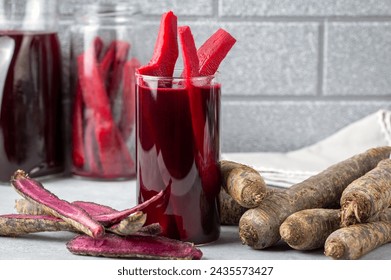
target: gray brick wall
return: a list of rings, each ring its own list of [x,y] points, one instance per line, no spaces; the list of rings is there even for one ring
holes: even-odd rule
[[[161,13],[171,9],[178,15],[179,24],[190,24],[198,46],[219,27],[225,28],[239,40],[221,66],[223,89],[222,112],[222,130],[221,139],[223,152],[286,151],[309,145],[331,134],[342,127],[382,108],[391,110],[391,0],[197,0],[180,0],[168,1],[136,0],[145,16],[144,29],[141,40],[145,43],[141,55],[145,63],[151,55]],[[65,62],[69,56],[69,28],[72,21],[72,14],[78,3],[97,2],[90,0],[61,0],[60,4],[61,34]],[[113,0],[104,2],[118,2]]]

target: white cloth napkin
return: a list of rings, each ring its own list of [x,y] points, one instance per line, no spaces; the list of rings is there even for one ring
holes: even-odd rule
[[[332,135],[312,145],[300,149],[285,153],[270,153],[266,152],[246,153],[228,153],[222,154],[222,159],[234,161],[249,165],[256,169],[263,177],[268,185],[279,187],[289,187],[304,180],[313,175],[317,174],[331,165],[371,148],[381,146],[391,145],[391,111],[380,110],[343,128]]]

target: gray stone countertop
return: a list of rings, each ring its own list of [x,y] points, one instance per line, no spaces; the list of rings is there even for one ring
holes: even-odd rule
[[[42,182],[46,188],[61,198],[69,201],[80,200],[91,201],[107,205],[117,209],[124,209],[136,205],[136,180],[126,181],[110,182],[94,181],[72,178],[57,178]],[[302,252],[294,250],[283,243],[278,244],[274,247],[263,250],[254,250],[247,246],[241,244],[238,235],[238,228],[235,226],[222,226],[221,231],[221,236],[216,242],[206,245],[200,247],[203,253],[203,259],[208,260],[252,260],[256,259],[263,260],[309,260],[313,259],[324,260],[329,260],[329,258],[323,255],[323,251],[319,250],[307,252]],[[0,260],[79,260],[104,259],[100,258],[74,255],[68,251],[65,244],[75,235],[69,232],[47,232],[45,233],[36,233],[18,237],[0,237]],[[0,185],[0,214],[16,213],[14,209],[14,201],[20,197],[11,186]],[[391,244],[387,244],[365,255],[362,259],[382,260],[391,259]]]

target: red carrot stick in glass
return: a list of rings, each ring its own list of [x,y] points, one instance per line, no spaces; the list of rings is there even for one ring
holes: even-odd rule
[[[96,36],[93,42],[95,50],[96,56],[97,59],[99,60],[101,54],[103,49],[104,45],[102,38],[101,39],[98,35],[97,38]]]
[[[115,51],[110,78],[108,90],[107,90],[109,97],[112,102],[116,99],[117,94],[120,87],[123,75],[123,68],[128,56],[130,45],[128,42],[118,40],[113,42],[115,45]]]
[[[220,27],[211,37],[206,40],[202,46],[198,49],[197,53],[199,60],[199,70],[200,76],[214,75],[222,61],[226,56],[237,40],[230,34]]]
[[[100,62],[100,69],[102,76],[102,78],[105,82],[107,79],[109,74],[110,68],[113,62],[115,54],[115,42],[111,42],[104,55],[101,61]]]
[[[135,91],[136,79],[135,75],[136,69],[140,68],[140,63],[137,58],[133,58],[125,63],[123,70],[123,81],[122,110],[120,120],[118,126],[122,136],[125,140],[129,138],[134,127],[135,121]]]
[[[213,144],[209,129],[204,129],[207,122],[202,96],[200,91],[197,90],[191,82],[191,77],[198,76],[199,72],[198,70],[199,62],[195,45],[194,39],[188,26],[178,27],[178,35],[181,43],[184,68],[183,75],[187,80],[186,85],[188,92],[195,148],[195,160],[199,173],[204,191],[207,195],[209,197],[213,198],[217,196],[220,190],[220,176],[216,148]]]
[[[170,11],[162,15],[158,37],[154,48],[154,52],[152,57],[149,63],[145,66],[140,67],[138,70],[139,73],[143,75],[171,77],[174,71],[175,65],[178,55],[177,30],[177,18],[172,11]]]
[[[189,26],[179,26],[178,29],[178,37],[181,44],[183,61],[184,66],[183,77],[187,79],[191,79],[191,77],[199,77],[199,60],[197,55],[197,51],[194,40],[191,30]],[[190,81],[187,85],[191,86]]]
[[[72,121],[72,156],[73,164],[78,168],[82,168],[85,163],[85,158],[84,135],[84,119],[83,112],[84,108],[83,104],[82,89],[79,81],[77,81],[75,92],[73,108]],[[94,38],[93,43],[96,58],[99,59],[100,54],[103,49],[103,40],[98,36]]]
[[[77,83],[76,93],[75,93],[73,109],[72,120],[72,160],[74,165],[79,168],[83,167],[85,160],[85,156],[83,132],[83,110],[82,95],[81,88],[79,83]]]
[[[84,139],[85,143],[84,144],[85,149],[86,163],[88,164],[89,174],[98,175],[103,174],[99,165],[99,161],[96,154],[97,152],[97,146],[94,134],[95,129],[93,120],[89,117],[86,122]]]
[[[91,110],[94,114],[98,114],[106,120],[112,120],[110,105],[109,100],[107,96],[102,77],[96,60],[94,48],[90,48],[82,54],[77,57],[78,75],[79,80],[82,90],[83,95],[83,99],[87,108]]]

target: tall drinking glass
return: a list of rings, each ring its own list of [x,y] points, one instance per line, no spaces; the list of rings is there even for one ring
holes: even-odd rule
[[[160,223],[163,229],[163,235],[173,238],[200,244],[212,242],[219,237],[220,229],[218,207],[218,195],[220,188],[221,179],[218,165],[220,154],[219,132],[220,128],[220,104],[221,86],[215,76],[195,77],[188,79],[182,78],[179,72],[176,77],[156,77],[141,75],[136,75],[136,87],[137,181],[138,199],[140,203],[148,199],[160,191],[164,190],[163,200],[158,202],[153,209],[147,213],[147,224]]]

